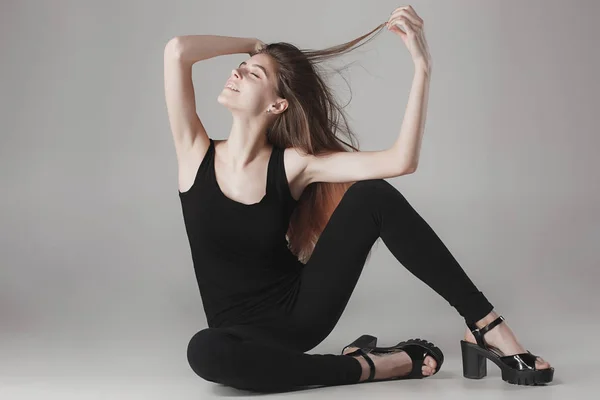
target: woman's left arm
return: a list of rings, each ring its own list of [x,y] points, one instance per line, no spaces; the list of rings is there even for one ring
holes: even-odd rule
[[[348,182],[371,179],[389,178],[413,173],[417,168],[422,137],[424,131],[431,71],[431,60],[423,32],[423,23],[421,18],[417,16],[411,6],[405,6],[395,10],[386,24],[388,29],[401,37],[411,53],[415,67],[412,86],[409,96],[405,114],[398,138],[391,147],[384,150],[350,152],[340,151],[325,155],[307,155],[299,157],[303,165],[302,174],[307,185],[314,182]]]
[[[424,35],[423,20],[419,17],[411,6],[403,6],[393,11],[387,23],[388,30],[392,31],[400,36],[411,54],[415,68],[412,84],[398,139],[394,143],[391,150],[397,154],[397,159],[410,166],[413,172],[417,168],[427,112],[427,106],[432,65],[427,43]]]

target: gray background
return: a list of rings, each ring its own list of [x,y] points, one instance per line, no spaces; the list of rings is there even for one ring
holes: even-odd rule
[[[322,48],[352,40],[385,21],[399,2],[295,1],[1,1],[0,36],[2,43],[0,165],[2,169],[0,303],[0,398],[123,399],[203,398],[249,394],[203,381],[187,365],[185,350],[191,335],[207,326],[194,276],[177,193],[177,166],[164,100],[162,55],[167,40],[176,35],[199,34],[257,37],[264,41],[289,41],[301,47]],[[597,364],[599,256],[598,102],[600,61],[596,25],[600,8],[597,1],[416,1],[411,3],[424,22],[433,62],[428,114],[418,172],[391,180],[434,229],[527,348],[549,361],[556,369],[554,382],[546,388],[517,387],[500,381],[500,370],[488,361],[489,377],[479,382],[462,378],[459,341],[464,333],[463,319],[440,297],[403,268],[380,240],[336,329],[312,353],[336,353],[362,332],[377,335],[384,346],[409,337],[422,336],[438,344],[447,356],[441,373],[426,380],[334,387],[274,396],[330,396],[387,398],[401,394],[449,398],[565,398],[576,393],[584,397],[599,371]],[[398,135],[414,71],[409,53],[399,37],[385,30],[371,43],[329,65],[357,63],[344,73],[352,88],[353,98],[347,109],[364,151],[389,147]],[[213,58],[193,66],[198,112],[211,137],[225,138],[231,126],[230,112],[215,101],[232,69],[248,55],[239,54]],[[349,98],[348,86],[338,74],[330,81],[343,101]]]

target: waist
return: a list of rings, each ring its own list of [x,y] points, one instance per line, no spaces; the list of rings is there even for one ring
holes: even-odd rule
[[[209,325],[220,326],[255,323],[271,320],[277,316],[283,315],[291,310],[299,288],[299,273],[289,273],[284,278],[271,282],[264,281],[264,285],[260,285],[249,287],[244,291],[238,291],[231,287],[218,289],[213,286],[207,286],[199,285],[207,318]]]

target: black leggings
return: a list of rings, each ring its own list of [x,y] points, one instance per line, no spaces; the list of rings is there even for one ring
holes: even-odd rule
[[[345,193],[318,240],[311,257],[301,272],[301,281],[292,309],[271,318],[249,325],[206,328],[196,333],[190,341],[187,351],[188,360],[194,372],[206,380],[242,389],[263,392],[277,392],[317,385],[329,386],[357,383],[362,373],[360,362],[352,356],[327,354],[305,354],[329,335],[341,316],[357,283],[373,244],[380,237],[397,260],[414,275],[443,297],[468,322],[476,322],[493,310],[493,306],[477,288],[434,231],[392,184],[382,178],[355,182]]]

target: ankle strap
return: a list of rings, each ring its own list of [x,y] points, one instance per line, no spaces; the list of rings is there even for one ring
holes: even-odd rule
[[[477,328],[477,326],[473,323],[467,323],[467,325],[473,334],[479,346],[487,349],[483,339],[483,335],[492,329],[503,321],[504,321],[504,317],[501,315],[493,321],[487,325],[481,328]]]
[[[368,381],[372,381],[374,378],[376,370],[375,367],[374,363],[370,357],[368,355],[362,348],[358,348],[358,349],[352,352],[345,354],[348,356],[352,356],[361,355],[367,362],[370,368],[370,372],[369,374]]]

